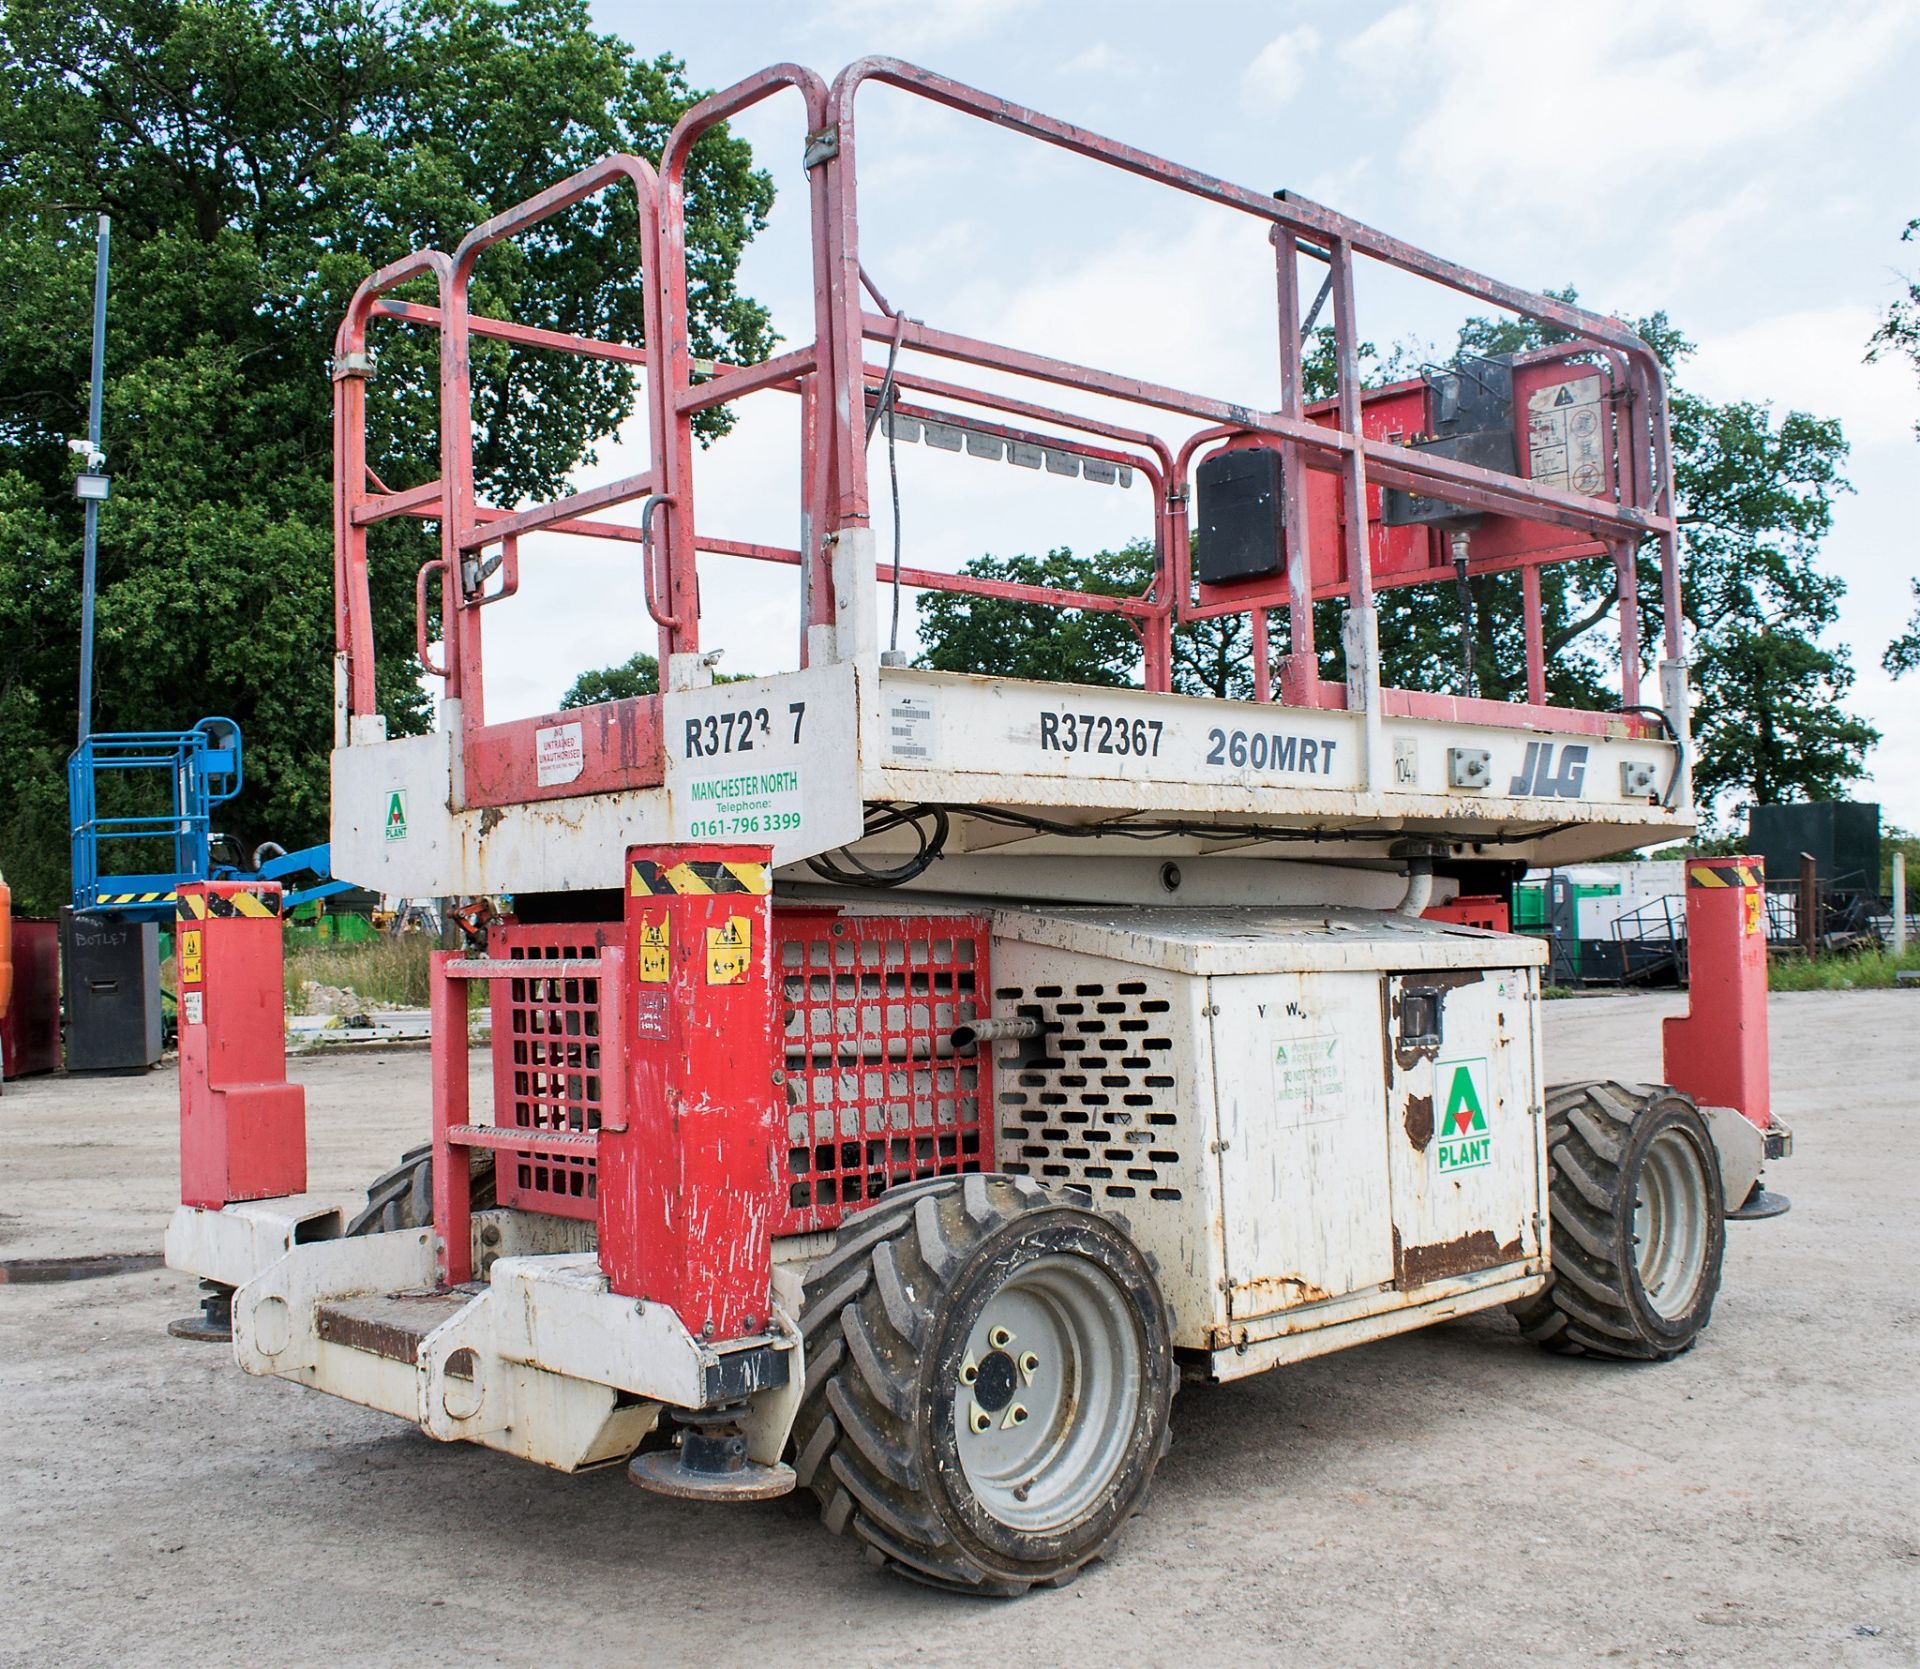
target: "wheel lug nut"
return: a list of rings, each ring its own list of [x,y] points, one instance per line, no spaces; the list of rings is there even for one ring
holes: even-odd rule
[[[1034,1352],[1028,1352],[1021,1357],[1019,1365],[1023,1374],[1030,1378],[1036,1372],[1039,1365],[1039,1358]]]
[[[970,1428],[975,1434],[985,1432],[992,1424],[991,1416],[984,1410],[975,1405],[970,1412],[969,1423]]]
[[[1013,1336],[1011,1332],[1004,1327],[995,1327],[989,1331],[988,1337],[990,1346],[995,1349],[1003,1349],[1012,1342]]]

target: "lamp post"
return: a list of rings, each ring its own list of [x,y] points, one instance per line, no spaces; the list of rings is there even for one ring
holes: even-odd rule
[[[99,471],[105,460],[101,444],[107,277],[110,219],[104,213],[98,217],[88,434],[85,443],[85,470],[76,481],[76,493],[84,502],[83,580],[78,720],[79,739],[83,744],[91,731],[97,540],[99,505],[108,495],[108,477]]]

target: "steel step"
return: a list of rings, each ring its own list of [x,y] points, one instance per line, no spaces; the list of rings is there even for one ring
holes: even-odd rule
[[[485,1288],[479,1285],[464,1288],[411,1291],[330,1300],[317,1305],[315,1331],[320,1339],[410,1366],[417,1362],[420,1343],[425,1337],[472,1302]]]

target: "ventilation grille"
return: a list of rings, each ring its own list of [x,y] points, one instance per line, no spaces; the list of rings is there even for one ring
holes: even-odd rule
[[[492,981],[495,1123],[529,1129],[596,1132],[600,1129],[602,1097],[599,977],[509,979]],[[501,1152],[496,1162],[497,1197],[503,1206],[591,1220],[595,1216],[595,1172],[593,1156]],[[493,928],[492,954],[512,960],[595,959],[621,932],[619,925],[528,926],[501,924]]]
[[[998,1013],[1041,1020],[1042,1035],[1015,1048],[1005,1045],[998,1062],[999,1168],[1051,1184],[1086,1188],[1096,1204],[1181,1200],[1179,1133],[1186,1122],[1176,1086],[1169,989],[1163,982],[1130,979],[1098,984],[1001,986],[995,992]]]
[[[952,1057],[946,1041],[954,1027],[979,1017],[986,976],[989,925],[980,918],[811,916],[796,912],[776,916],[778,997],[788,1106],[785,1190],[773,1232],[787,1235],[836,1227],[843,1216],[901,1181],[987,1169],[992,1163],[990,1076],[977,1056]]]

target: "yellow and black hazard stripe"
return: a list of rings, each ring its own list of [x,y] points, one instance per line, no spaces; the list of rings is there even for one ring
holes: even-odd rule
[[[1728,858],[1687,860],[1687,886],[1692,887],[1720,889],[1726,888],[1757,887],[1764,884],[1764,867],[1761,859],[1753,857],[1732,857]]]
[[[113,894],[96,892],[95,901],[97,906],[121,906],[163,903],[175,900],[177,894],[172,890],[159,891],[131,892]]]
[[[243,889],[230,892],[192,892],[179,897],[175,918],[182,922],[198,920],[235,918],[264,919],[277,918],[281,912],[281,900],[277,889],[269,891]]]
[[[766,864],[743,861],[691,861],[665,865],[639,858],[631,864],[630,895],[645,896],[748,894],[762,897],[770,893],[770,870]]]

